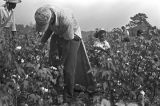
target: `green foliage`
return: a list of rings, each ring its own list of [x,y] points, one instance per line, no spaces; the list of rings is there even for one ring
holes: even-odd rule
[[[31,30],[33,34],[29,35],[28,35],[24,33],[24,35],[19,35],[15,36],[13,41],[8,41],[7,40],[6,45],[3,46],[2,51],[0,51],[1,55],[0,68],[0,77],[1,81],[0,85],[5,89],[9,89],[11,90],[10,95],[8,90],[6,90],[6,91],[2,89],[1,91],[7,95],[12,98],[16,98],[18,99],[13,101],[17,101],[18,105],[26,103],[30,106],[35,105],[42,103],[44,104],[44,100],[46,104],[53,104],[54,100],[57,95],[57,93],[55,89],[55,85],[57,84],[57,80],[58,76],[60,76],[61,67],[55,68],[57,67],[51,66],[49,65],[48,60],[48,56],[47,45],[45,46],[43,50],[38,46],[38,41],[37,37],[34,33],[34,30]]]
[[[114,28],[111,32],[107,32],[106,40],[110,43],[111,47],[111,51],[109,55],[103,52],[97,54],[93,46],[96,40],[93,36],[93,32],[82,32],[82,34],[87,34],[87,37],[83,37],[91,64],[93,68],[92,72],[97,83],[99,93],[94,95],[93,94],[93,98],[89,97],[86,93],[80,93],[73,106],[83,105],[89,101],[95,105],[99,105],[102,98],[110,99],[112,105],[116,103],[117,101],[122,100],[126,102],[132,101],[136,102],[140,102],[141,98],[140,93],[143,90],[145,93],[145,101],[150,104],[154,104],[158,105],[160,97],[159,92],[160,78],[159,74],[160,68],[160,40],[159,36],[146,33],[142,36],[136,37],[131,35],[129,43],[121,42],[122,33],[120,28]],[[0,52],[0,100],[4,100],[6,104],[24,106],[24,104],[28,104],[28,106],[42,106],[55,105],[57,101],[60,105],[63,101],[61,96],[62,92],[58,92],[59,88],[63,89],[63,67],[60,65],[56,67],[52,66],[48,63],[48,47],[46,44],[43,50],[38,45],[39,41],[39,37],[35,33],[34,27],[19,25],[17,27],[19,31],[12,41],[8,40]],[[137,26],[143,23],[147,23],[147,15],[140,13],[132,17],[130,25]],[[150,24],[144,24],[146,26]],[[56,89],[58,85],[58,90]],[[132,30],[130,26],[130,30]]]
[[[94,41],[96,41],[96,40],[92,35],[89,40],[86,44],[87,49],[91,63],[94,68],[94,74],[97,82],[101,84],[103,86],[101,90],[106,93],[106,97],[110,98],[110,101],[114,103],[119,100],[140,102],[140,92],[142,89],[145,93],[146,98],[149,98],[150,103],[152,103],[158,95],[157,95],[159,83],[160,60],[159,62],[160,55],[159,54],[160,40],[159,36],[147,34],[145,34],[142,36],[137,37],[130,35],[131,37],[130,38],[131,42],[127,43],[128,42],[121,42],[121,38],[122,34],[121,30],[119,28],[115,28],[110,32],[108,32],[106,39],[110,44],[111,46],[111,55],[107,55],[106,53],[102,52],[99,54],[97,54],[93,46]],[[139,14],[132,18],[134,20],[140,20],[144,21],[147,17],[143,14]]]
[[[139,13],[137,14],[132,17],[129,18],[131,19],[128,25],[126,26],[133,27],[144,24],[147,26],[150,26],[149,22],[147,21],[147,17],[148,18],[146,14],[142,13]]]

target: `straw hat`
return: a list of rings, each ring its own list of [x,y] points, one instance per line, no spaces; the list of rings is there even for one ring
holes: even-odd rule
[[[22,1],[20,0],[3,0],[10,3],[20,3]]]

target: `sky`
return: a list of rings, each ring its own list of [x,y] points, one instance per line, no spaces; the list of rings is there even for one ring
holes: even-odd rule
[[[16,6],[16,23],[19,24],[28,24],[35,23],[34,16],[36,9],[45,4],[52,4],[57,5],[63,7],[70,8],[74,13],[78,20],[82,30],[86,31],[91,30],[95,30],[95,28],[103,28],[107,30],[111,30],[113,28],[122,27],[120,26],[125,25],[129,23],[129,19],[133,16],[138,13],[144,13],[148,16],[148,20],[151,25],[156,26],[160,29],[160,8],[159,3],[160,5],[160,0],[22,0],[22,2]],[[4,0],[0,0],[0,4],[4,4]]]

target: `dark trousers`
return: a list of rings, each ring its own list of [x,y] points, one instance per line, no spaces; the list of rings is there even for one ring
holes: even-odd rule
[[[64,42],[64,46],[62,47],[64,47],[62,52],[63,52],[62,54],[64,58],[64,82],[65,86],[64,89],[64,93],[67,93],[67,95],[72,96],[73,96],[75,81],[75,73],[77,62],[77,55],[80,44],[80,41],[70,40]]]

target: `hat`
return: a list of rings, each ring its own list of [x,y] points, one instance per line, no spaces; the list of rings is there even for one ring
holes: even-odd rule
[[[125,26],[122,26],[121,29],[125,29]]]
[[[22,1],[20,0],[3,0],[10,3],[20,3]]]
[[[37,31],[40,32],[46,32],[44,31],[48,28],[49,24],[52,14],[50,9],[46,7],[41,7],[38,9],[37,10],[35,14],[36,28]]]
[[[101,28],[100,30],[99,28],[98,32],[97,30],[94,36],[97,38],[102,37],[104,36],[102,35],[107,33],[106,30],[105,30]]]

